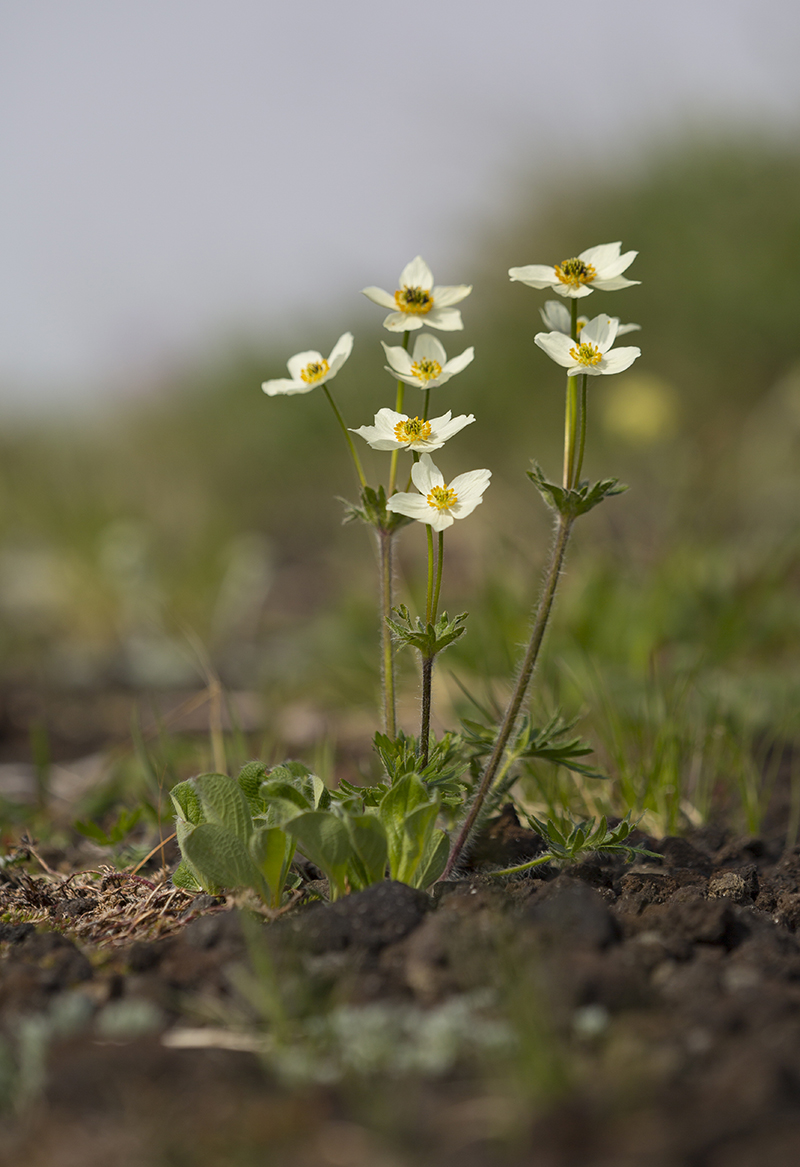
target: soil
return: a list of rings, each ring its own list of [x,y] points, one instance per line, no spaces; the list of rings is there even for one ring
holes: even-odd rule
[[[335,903],[299,902],[278,920],[238,912],[231,901],[177,893],[154,872],[142,879],[55,876],[11,867],[0,878],[0,1028],[5,1040],[0,1083],[7,1105],[0,1121],[0,1163],[34,1167],[176,1167],[211,1164],[269,1167],[600,1167],[797,1167],[800,1149],[800,847],[784,852],[782,839],[738,837],[723,827],[707,826],[680,838],[642,839],[663,861],[589,860],[563,873],[547,865],[501,884],[488,870],[535,856],[542,843],[506,810],[488,828],[460,877],[426,893],[389,881]],[[387,1040],[369,1052],[363,1032],[379,1022]],[[338,1019],[338,1047],[318,1018]]]

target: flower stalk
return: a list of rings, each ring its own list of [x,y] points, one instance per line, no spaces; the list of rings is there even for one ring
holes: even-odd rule
[[[379,566],[381,601],[381,666],[383,729],[387,736],[393,739],[396,735],[396,706],[394,664],[394,651],[389,621],[393,604],[393,548],[394,532],[378,529],[379,555]]]
[[[438,531],[438,550],[434,585],[434,565],[433,532],[430,525],[426,525],[428,549],[428,584],[426,608],[426,624],[428,628],[434,625],[437,619],[442,576],[444,531]],[[421,725],[419,743],[420,768],[424,769],[428,763],[432,686],[432,675],[436,652],[422,656],[422,676]]]
[[[549,563],[542,592],[537,607],[530,639],[515,686],[496,737],[492,752],[487,763],[475,798],[454,844],[441,879],[447,879],[460,857],[498,772],[509,740],[518,722],[541,647],[552,607],[574,518],[570,516],[559,515]]]
[[[397,465],[399,450],[395,449],[391,455],[390,470],[388,492],[389,498],[395,492],[396,486]],[[402,379],[398,379],[396,397],[395,412],[401,415],[403,410],[405,383]],[[410,335],[410,331],[406,330],[404,334],[402,349],[407,351]]]

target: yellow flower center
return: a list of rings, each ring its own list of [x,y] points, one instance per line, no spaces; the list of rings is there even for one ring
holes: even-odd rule
[[[407,419],[396,424],[394,430],[395,438],[401,442],[413,442],[417,440],[426,440],[430,438],[431,434],[431,425],[429,421],[424,421],[418,417],[411,419]]]
[[[554,267],[558,280],[570,287],[577,288],[590,283],[596,278],[597,272],[593,265],[585,263],[577,258],[571,258]]]
[[[426,500],[429,506],[440,511],[451,508],[457,501],[457,495],[455,491],[448,487],[444,486],[434,486],[428,495]]]
[[[394,296],[398,308],[401,312],[413,315],[426,315],[433,307],[433,298],[430,291],[419,287],[411,287],[404,285],[402,289],[395,291]]]
[[[300,376],[303,381],[309,384],[314,384],[318,382],[329,373],[330,369],[328,361],[324,359],[318,362],[311,362],[301,371]]]
[[[437,379],[441,375],[442,367],[436,360],[424,358],[411,364],[411,374],[416,377],[425,382]]]
[[[603,354],[600,349],[588,342],[584,342],[570,348],[570,356],[574,359],[576,363],[585,366],[596,366],[602,360]]]

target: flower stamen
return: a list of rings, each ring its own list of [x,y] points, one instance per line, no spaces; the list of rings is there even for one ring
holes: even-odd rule
[[[413,362],[411,368],[411,375],[416,377],[425,382],[437,379],[442,374],[442,367],[440,363],[433,359],[423,358],[418,361]]]
[[[457,494],[453,489],[445,486],[434,486],[428,495],[426,500],[429,506],[440,511],[450,509],[457,501]]]
[[[329,373],[330,369],[329,362],[323,358],[321,361],[309,363],[300,373],[300,377],[306,384],[316,384]]]
[[[400,290],[395,291],[394,298],[399,310],[410,315],[426,315],[433,307],[433,297],[430,291],[420,287],[404,285]]]
[[[578,258],[571,258],[555,266],[555,272],[558,279],[569,287],[577,288],[590,283],[597,277],[596,268],[591,264],[587,264]]]
[[[585,366],[596,366],[601,362],[603,355],[602,351],[594,345],[588,342],[584,342],[569,349],[569,354],[577,364]]]
[[[430,422],[417,417],[398,422],[394,428],[394,432],[396,440],[402,442],[413,442],[417,440],[428,440],[431,436],[432,431]]]

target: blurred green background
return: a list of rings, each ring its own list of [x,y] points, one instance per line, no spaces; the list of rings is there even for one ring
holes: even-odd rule
[[[620,476],[632,489],[582,520],[576,531],[535,700],[573,713],[618,781],[663,765],[662,749],[693,782],[698,806],[725,771],[746,791],[752,750],[791,734],[800,687],[800,330],[800,153],[795,142],[762,138],[687,139],[586,184],[521,185],[516,214],[465,241],[461,263],[435,275],[441,283],[472,282],[475,291],[462,306],[464,333],[441,335],[450,356],[474,343],[475,363],[433,396],[432,411],[474,412],[477,418],[437,459],[447,477],[480,465],[494,472],[483,507],[448,534],[443,599],[449,611],[470,610],[469,633],[442,661],[438,685],[440,727],[466,708],[451,672],[476,696],[501,699],[526,629],[549,539],[550,517],[524,474],[532,456],[559,475],[563,402],[562,373],[532,343],[546,295],[507,281],[508,266],[561,260],[597,243],[617,240],[641,253],[628,273],[642,285],[614,294],[595,293],[582,306],[640,323],[642,356],[629,373],[591,384],[587,474]],[[346,450],[323,394],[269,399],[259,390],[263,379],[282,375],[287,356],[310,345],[326,351],[348,326],[356,332],[355,353],[331,386],[349,425],[359,426],[394,399],[394,384],[383,368],[381,312],[343,288],[336,315],[266,341],[263,351],[227,350],[140,397],[66,417],[3,421],[0,469],[0,675],[3,760],[29,755],[31,725],[46,725],[54,753],[72,757],[126,736],[132,698],[151,693],[175,700],[203,684],[202,645],[227,690],[240,695],[240,719],[264,732],[275,750],[314,751],[323,743],[364,752],[377,714],[377,621],[374,558],[367,528],[341,525],[341,497],[356,497]],[[398,597],[414,602],[422,595],[426,540],[417,524],[401,533]],[[415,729],[416,671],[410,657],[402,667],[402,721]],[[364,448],[366,465],[385,477],[385,463]]]

